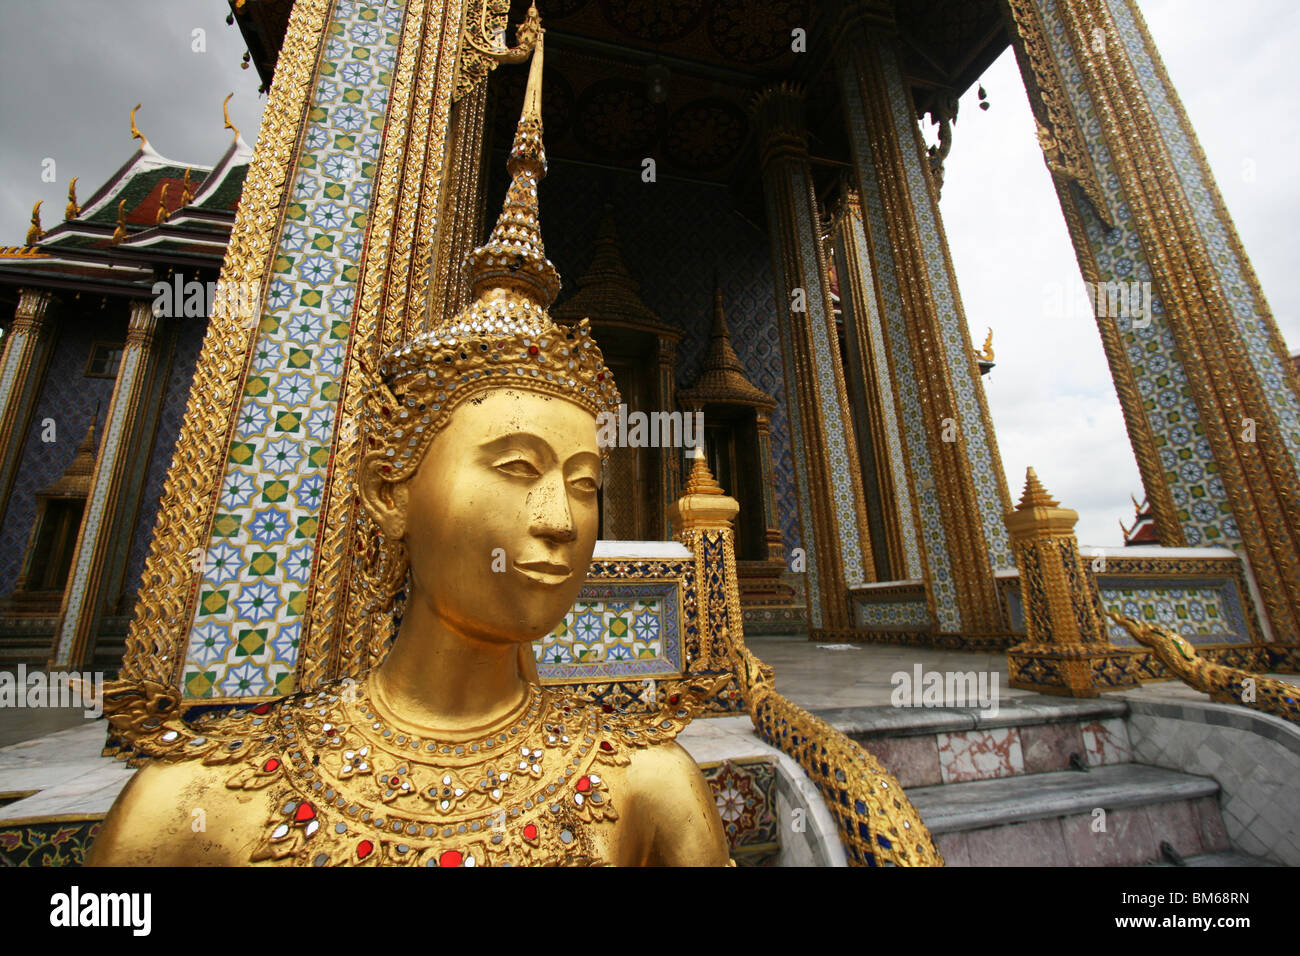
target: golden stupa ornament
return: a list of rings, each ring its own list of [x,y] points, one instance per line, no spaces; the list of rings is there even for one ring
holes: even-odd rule
[[[538,36],[523,113],[508,164],[513,182],[491,238],[468,257],[475,300],[463,313],[382,357],[365,400],[365,449],[356,480],[364,512],[361,534],[374,543],[359,559],[358,571],[373,596],[366,617],[379,619],[401,589],[406,601],[396,635],[378,647],[362,680],[339,680],[314,691],[188,722],[177,716],[173,689],[120,684],[105,693],[112,734],[136,752],[154,758],[131,782],[110,811],[91,854],[90,863],[474,866],[632,864],[726,865],[727,842],[713,797],[695,762],[672,740],[715,687],[693,686],[661,697],[658,710],[635,715],[539,685],[531,643],[550,633],[576,601],[595,547],[601,457],[595,416],[619,403],[618,392],[586,325],[561,330],[546,314],[560,281],[542,249],[536,187],[545,170],[540,113],[542,42]],[[209,826],[204,838],[193,839],[186,794],[202,793]]]

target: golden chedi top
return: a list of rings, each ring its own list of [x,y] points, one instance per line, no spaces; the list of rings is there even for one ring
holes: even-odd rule
[[[534,50],[523,110],[507,164],[511,179],[501,213],[486,244],[471,251],[466,260],[474,302],[459,314],[404,344],[380,359],[379,379],[367,394],[365,430],[370,448],[362,467],[374,469],[388,481],[401,480],[457,406],[487,387],[517,387],[565,398],[596,414],[617,409],[620,394],[584,319],[571,329],[558,327],[547,311],[560,290],[560,276],[544,251],[539,219],[538,184],[547,171],[540,110],[543,37],[539,36]],[[387,433],[396,441],[383,441]]]

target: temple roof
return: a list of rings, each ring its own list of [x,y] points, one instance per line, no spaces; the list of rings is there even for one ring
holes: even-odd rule
[[[710,344],[698,376],[692,387],[678,391],[678,400],[683,406],[700,407],[710,404],[726,404],[775,409],[777,402],[750,382],[739,359],[732,346],[725,316],[720,288],[715,287],[713,306],[714,313]]]
[[[63,221],[44,232],[35,243],[17,247],[0,247],[0,282],[111,293],[150,294],[159,266],[217,269],[224,256],[242,187],[254,151],[237,133],[215,165],[184,163],[165,158],[147,141],[77,209],[71,199]]]
[[[682,337],[682,330],[659,318],[638,295],[638,286],[628,270],[622,257],[613,220],[613,206],[605,204],[595,241],[592,263],[577,281],[577,291],[563,302],[553,307],[550,312],[557,320],[577,321],[585,317],[600,325],[613,326],[652,333],[658,337],[676,341]]]

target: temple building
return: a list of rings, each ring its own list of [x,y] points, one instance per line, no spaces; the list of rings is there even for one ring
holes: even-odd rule
[[[377,718],[344,689],[371,680],[408,605],[408,506],[385,498],[477,388],[574,397],[623,402],[601,481],[581,485],[600,537],[580,589],[566,566],[576,602],[543,639],[571,592],[508,660],[532,695],[560,686],[629,747],[679,737],[711,785],[734,859],[807,865],[1135,864],[1229,851],[1294,865],[1300,709],[1287,675],[1300,671],[1300,378],[1135,0],[676,0],[651,4],[580,0],[228,0],[269,96],[254,150],[238,134],[210,166],[168,161],[130,124],[140,147],[83,205],[72,183],[61,223],[34,211],[24,245],[0,249],[0,657],[57,671],[121,668],[107,695],[108,752],[130,760],[246,762],[227,787],[281,786],[252,861],[491,863],[493,830],[452,803],[500,798],[489,774],[475,792],[374,773],[374,813],[323,787],[335,765],[359,788],[329,707]],[[1030,97],[1033,128],[1079,263],[1143,485],[1121,547],[1079,549],[1073,512],[1032,469],[1008,486],[983,386],[995,367],[992,331],[977,345],[965,312],[938,205],[960,96],[1010,47]],[[982,678],[1004,676],[1025,705],[993,726],[973,721],[971,698],[922,700],[919,652],[913,699],[828,704],[820,686],[786,697],[762,653],[851,651],[833,678],[864,682],[868,644],[933,649]],[[481,759],[409,729],[380,745],[394,761]],[[240,728],[293,709],[328,760],[308,762],[301,742]],[[485,753],[534,720],[522,703],[482,726]],[[1143,815],[1094,840],[1096,807]],[[1146,695],[1141,684],[1173,677],[1210,696]],[[560,723],[538,738],[601,756]],[[58,814],[32,813],[31,860]],[[101,800],[77,819],[83,844],[108,808]],[[572,806],[602,819],[585,774]],[[809,811],[808,831],[782,825],[794,802]],[[522,540],[560,535],[530,516]],[[498,507],[502,528],[535,505]],[[325,811],[354,815],[322,828]]]
[[[139,147],[114,175],[81,204],[72,181],[62,221],[44,230],[37,210],[23,246],[0,248],[0,297],[6,318],[0,417],[0,662],[46,663],[62,641],[76,659],[114,671],[119,664],[166,475],[185,408],[218,276],[252,151],[237,132],[227,150],[211,165],[174,162],[159,154],[141,134]]]
[[[1096,574],[1106,610],[1210,600],[1215,624],[1195,641],[1265,662],[1269,645],[1300,641],[1299,408],[1295,370],[1138,13],[1130,2],[863,2],[766,4],[760,17],[731,2],[624,5],[568,0],[537,4],[548,46],[542,111],[550,173],[538,185],[545,246],[565,282],[554,312],[562,322],[589,318],[633,414],[703,416],[702,446],[713,474],[741,506],[734,528],[745,629],[826,639],[1005,650],[1027,635],[1020,563],[1006,524],[1014,510],[980,378],[993,367],[992,336],[972,342],[938,207],[956,100],[1010,44],[1014,49],[1084,279],[1096,289],[1097,321],[1145,488],[1140,532]],[[346,616],[352,524],[344,490],[355,458],[355,399],[369,356],[462,309],[469,295],[462,265],[500,208],[533,23],[526,2],[433,6],[425,0],[235,0],[231,11],[270,94],[256,159],[240,138],[210,167],[169,162],[147,143],[88,201],[0,258],[8,328],[0,409],[4,654],[63,665],[117,656],[135,596],[152,588],[136,622],[139,641],[177,643],[170,663],[192,696],[238,697],[292,687],[301,649],[336,641]],[[604,542],[664,542],[693,450],[654,442],[614,449],[600,494]],[[250,305],[215,302],[211,319],[185,310],[180,282],[159,315],[155,282],[216,280],[226,289],[253,289]],[[939,145],[926,147],[919,121],[939,124]],[[1168,165],[1178,185],[1143,173]],[[1130,112],[1143,118],[1130,128],[1108,120]]]

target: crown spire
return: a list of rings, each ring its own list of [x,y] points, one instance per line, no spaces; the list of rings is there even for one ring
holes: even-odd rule
[[[472,293],[480,302],[511,294],[531,305],[546,309],[554,302],[560,287],[560,276],[545,254],[540,228],[538,185],[548,170],[542,138],[541,110],[544,30],[539,33],[533,52],[523,107],[507,165],[511,180],[500,215],[486,244],[473,250],[466,259]]]

